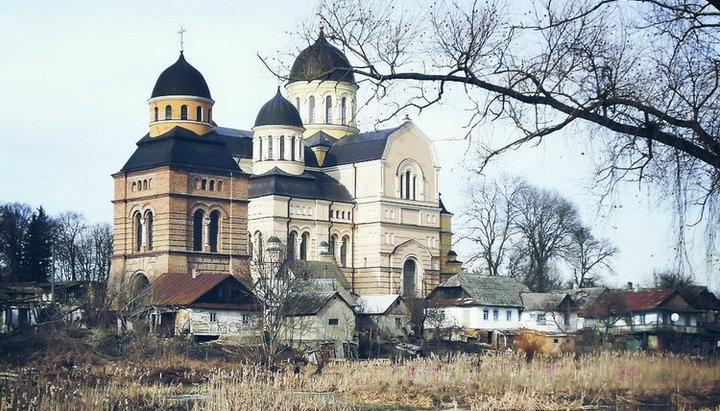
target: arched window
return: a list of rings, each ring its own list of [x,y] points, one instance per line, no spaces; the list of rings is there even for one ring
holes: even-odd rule
[[[251,233],[248,232],[247,235],[247,242],[246,246],[247,248],[247,252],[251,259],[253,258],[253,248],[252,241],[253,241]]]
[[[206,190],[207,188],[207,181],[206,179],[202,179],[201,182],[201,188],[202,190]]]
[[[202,115],[203,113],[202,106],[197,106],[196,111],[196,119],[198,122],[202,122]]]
[[[341,109],[341,124],[346,125],[347,123],[347,99],[346,97],[342,97],[340,111]]]
[[[154,108],[154,121],[158,121],[159,119],[159,109],[156,105]]]
[[[136,191],[137,187],[137,183],[135,182],[132,183],[132,187],[131,189],[133,192]]]
[[[338,255],[337,254],[336,248],[338,243],[338,236],[334,234],[330,237],[329,252],[334,256]]]
[[[212,108],[209,108],[208,111],[208,123],[212,123]]]
[[[135,242],[134,247],[134,251],[138,252],[141,251],[143,230],[140,212],[136,212],[133,216],[133,220],[134,238]]]
[[[193,216],[193,251],[202,251],[203,241],[203,224],[204,214],[203,210],[197,210]]]
[[[153,214],[151,211],[147,211],[145,217],[146,245],[146,249],[149,251],[153,250]]]
[[[406,190],[405,195],[405,199],[410,199],[410,195],[411,189],[410,182],[411,174],[409,170],[405,172],[405,184]]]
[[[196,189],[200,189],[200,179],[196,178],[194,180],[194,188]]]
[[[262,137],[259,137],[258,140],[258,146],[259,144],[258,151],[258,160],[263,160],[263,141]]]
[[[182,105],[181,108],[181,120],[187,120],[188,118],[188,109],[187,105]]]
[[[285,138],[282,134],[280,137],[279,148],[279,158],[280,160],[284,160],[285,158]]]
[[[218,252],[219,235],[220,211],[215,210],[210,213],[209,232],[209,244],[211,252]]]
[[[300,110],[300,98],[298,98],[300,97],[296,98],[296,108],[299,112]]]
[[[417,268],[415,260],[410,258],[405,261],[403,268],[403,295],[406,296],[412,297],[416,295],[416,284]]]
[[[144,302],[145,298],[136,298],[139,297],[147,296],[147,292],[150,285],[147,277],[143,274],[139,273],[133,278],[132,283],[132,291],[131,289],[133,299],[130,305],[133,308],[140,306]]]
[[[313,124],[315,121],[315,100],[314,96],[310,96],[308,100],[308,123]]]
[[[142,184],[143,190],[147,190],[148,189],[148,185],[147,180],[143,180]]]
[[[307,260],[307,254],[309,242],[309,234],[310,233],[306,232],[302,234],[300,246],[300,259],[303,260]]]
[[[210,180],[209,185],[209,189],[210,191],[214,191],[215,187],[215,182],[214,180]]]
[[[345,219],[345,211],[342,211],[341,216],[342,219]]]
[[[255,251],[256,259],[260,262],[262,262],[263,258],[263,238],[261,233],[260,232],[256,232],[255,236],[256,240]]]
[[[268,139],[268,158],[269,160],[273,160],[274,159],[273,154],[273,139],[271,135]]]
[[[172,108],[170,105],[166,105],[165,108],[165,120],[169,120],[172,119]]]
[[[413,176],[412,179],[412,199],[415,200],[416,200],[417,181],[417,176]]]
[[[325,100],[325,123],[330,124],[332,123],[332,113],[333,115],[332,108],[332,100],[331,96],[327,96]]]
[[[287,250],[287,258],[293,260],[296,258],[296,253],[297,233],[293,230],[288,237]]]
[[[291,154],[291,160],[294,161],[295,161],[296,156],[295,153],[296,142],[295,144],[296,138],[297,137],[293,136],[291,138],[291,150],[290,148]]]
[[[349,237],[345,236],[344,236],[341,243],[340,250],[340,262],[343,267],[347,267],[347,252],[349,240]]]
[[[223,183],[222,181],[218,181],[217,184],[217,191],[222,191],[223,187]]]

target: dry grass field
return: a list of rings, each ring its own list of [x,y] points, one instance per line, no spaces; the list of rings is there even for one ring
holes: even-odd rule
[[[398,362],[375,360],[331,363],[318,376],[313,366],[304,367],[297,372],[290,366],[277,372],[270,372],[252,363],[252,356],[245,352],[215,345],[196,345],[149,337],[126,340],[115,337],[86,335],[72,337],[66,336],[42,340],[29,348],[28,341],[0,344],[0,409],[79,410],[212,409],[216,410],[263,409],[322,410],[353,409],[360,405],[430,408],[508,409],[590,409],[605,405],[675,404],[679,409],[717,406],[720,401],[720,360],[685,356],[636,353],[601,353],[578,358],[537,356],[529,365],[522,354],[512,353],[496,355],[431,357]]]

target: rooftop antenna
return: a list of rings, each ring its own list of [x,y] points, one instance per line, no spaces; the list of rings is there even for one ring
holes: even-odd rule
[[[178,33],[180,37],[180,52],[183,53],[184,51],[184,34],[186,31],[183,25],[181,25],[180,29],[178,32]]]

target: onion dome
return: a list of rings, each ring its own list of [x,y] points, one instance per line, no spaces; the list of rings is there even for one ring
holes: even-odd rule
[[[177,61],[161,73],[156,83],[152,92],[151,98],[174,95],[184,95],[201,97],[211,99],[211,95],[207,84],[202,74],[185,60],[183,53],[182,51]]]
[[[326,39],[322,30],[321,30],[318,38],[315,43],[302,51],[296,59],[291,69],[289,82],[320,80],[342,81],[356,84],[353,73],[348,71],[336,70],[339,68],[350,68],[352,67],[344,53],[339,49],[330,44]]]
[[[303,128],[303,124],[297,109],[293,104],[283,97],[278,86],[276,95],[262,106],[256,118],[254,127],[269,125],[282,126],[290,126]]]

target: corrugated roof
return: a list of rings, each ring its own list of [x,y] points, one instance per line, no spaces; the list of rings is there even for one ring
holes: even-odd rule
[[[521,298],[523,303],[523,307],[525,310],[544,311],[557,311],[564,299],[568,298],[568,293],[521,293]]]
[[[446,288],[462,288],[473,302],[480,305],[521,307],[523,305],[520,293],[530,291],[525,285],[513,278],[504,276],[483,276],[475,274],[462,273],[464,274],[457,274],[438,286],[439,289]],[[465,306],[468,301],[461,301]],[[429,296],[430,299],[435,291]]]
[[[187,273],[166,273],[161,276],[152,283],[153,297],[154,303],[158,305],[189,305],[221,283],[234,277],[228,274],[201,274],[193,278],[191,274]]]
[[[397,294],[391,294],[389,295],[362,295],[357,298],[358,303],[357,312],[360,314],[377,315],[386,313],[389,308],[401,297]]]

